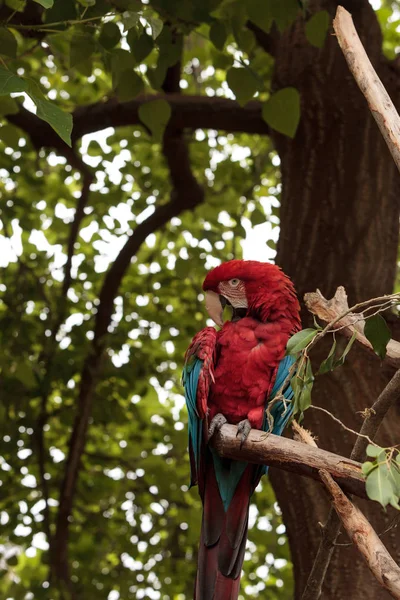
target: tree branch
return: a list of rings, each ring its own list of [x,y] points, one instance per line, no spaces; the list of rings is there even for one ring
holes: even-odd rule
[[[371,345],[363,334],[363,319],[358,315],[351,312],[348,306],[346,291],[340,286],[331,300],[326,300],[319,291],[305,295],[305,302],[308,309],[319,318],[329,323],[335,322],[332,328],[346,337],[351,337],[355,330],[357,333],[357,340],[369,350],[373,351]],[[400,370],[398,370],[371,407],[366,409],[366,416],[351,454],[351,459],[357,461],[363,460],[369,440],[366,438],[374,439],[382,422],[390,408],[400,398]],[[332,507],[323,530],[319,547],[301,600],[317,600],[320,596],[323,583],[333,552],[336,540],[340,531],[341,522],[336,511]],[[388,344],[386,361],[393,365],[400,366],[400,344],[392,339]]]
[[[99,296],[99,303],[96,315],[92,345],[84,363],[78,397],[78,408],[69,444],[69,448],[64,476],[60,489],[60,496],[54,540],[54,569],[58,578],[69,583],[68,547],[69,527],[75,494],[81,459],[85,447],[87,431],[92,408],[93,395],[100,370],[104,350],[106,346],[105,338],[111,321],[115,298],[118,293],[122,280],[130,265],[132,257],[136,254],[148,235],[158,230],[186,209],[193,209],[204,200],[204,191],[195,178],[191,170],[188,148],[182,132],[173,128],[170,123],[164,135],[163,150],[170,172],[171,182],[173,186],[170,201],[165,204],[158,204],[153,214],[136,228],[107,272]],[[179,65],[168,70],[167,78],[171,85],[176,85],[176,70]]]
[[[326,469],[321,469],[318,474],[332,498],[333,502],[327,523],[323,529],[320,547],[305,589],[302,596],[302,600],[314,600],[320,596],[322,586],[340,528],[341,521],[349,537],[366,561],[369,568],[380,584],[384,587],[396,598],[400,598],[400,569],[390,555],[374,530],[362,513],[346,496]],[[311,435],[294,421],[292,425],[296,435],[304,443],[316,448],[317,446]]]
[[[319,291],[305,294],[304,299],[307,309],[318,318],[328,323],[331,323],[330,329],[334,330],[339,332],[347,338],[350,338],[355,331],[357,335],[357,341],[372,353],[374,353],[372,346],[365,336],[363,335],[364,321],[362,314],[350,312],[348,305],[346,292],[344,288],[341,286],[337,288],[335,295],[331,300],[327,300]],[[392,339],[388,343],[386,356],[384,362],[400,369],[400,343]],[[389,301],[390,296],[380,298],[383,302],[385,298]]]
[[[248,29],[254,33],[256,40],[259,46],[266,52],[272,56],[275,56],[278,42],[279,42],[279,35],[275,24],[273,24],[269,33],[258,27],[255,23],[251,21],[247,21],[246,25]]]
[[[76,141],[86,134],[95,132],[108,127],[115,127],[133,125],[140,125],[138,110],[142,104],[160,98],[167,99],[172,109],[171,118],[169,124],[173,130],[192,129],[211,129],[258,134],[264,135],[269,134],[269,129],[262,117],[262,106],[260,102],[254,101],[247,103],[245,107],[240,107],[236,101],[222,98],[183,95],[178,93],[168,94],[142,95],[128,102],[119,102],[115,99],[104,102],[99,102],[89,105],[77,107],[73,113],[73,123],[72,140]],[[28,134],[36,148],[42,147],[56,149],[66,156],[70,149],[49,125],[21,106],[18,113],[6,116],[7,120]]]
[[[386,589],[392,597],[399,600],[400,596],[400,569],[383,544],[369,522],[359,509],[348,499],[338,485],[328,474],[321,472],[320,476],[331,496],[334,507],[346,531],[353,543],[364,558],[369,568],[382,587]]]
[[[237,427],[232,425],[224,425],[212,439],[211,443],[221,457],[245,461],[257,464],[265,464],[312,478],[320,481],[319,470],[326,469],[343,489],[360,497],[366,498],[364,477],[359,463],[318,448],[313,448],[297,441],[252,429],[243,447],[236,435]]]
[[[400,118],[386,90],[373,67],[361,42],[353,23],[351,15],[342,6],[338,6],[336,16],[333,22],[333,26],[339,43],[350,70],[367,101],[371,112],[374,117],[391,153],[396,165],[400,171]]]
[[[74,219],[71,226],[67,249],[67,259],[64,271],[64,279],[62,289],[62,294],[65,299],[72,281],[71,269],[72,265],[72,260],[74,252],[74,248],[82,221],[85,215],[84,210],[87,204],[90,192],[90,186],[94,180],[94,176],[88,166],[76,155],[73,166],[80,171],[82,179],[81,195],[77,203]]]

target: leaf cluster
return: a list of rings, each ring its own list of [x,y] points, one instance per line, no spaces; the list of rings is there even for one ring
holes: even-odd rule
[[[397,449],[389,448],[382,448],[375,445],[369,444],[367,448],[367,454],[372,460],[364,462],[362,466],[362,471],[366,479],[366,489],[368,497],[372,500],[379,502],[384,508],[389,505],[400,510],[399,499],[400,501],[400,454]]]

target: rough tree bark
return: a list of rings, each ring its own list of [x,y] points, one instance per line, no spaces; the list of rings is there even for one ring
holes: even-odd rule
[[[298,22],[280,40],[277,46],[274,82],[277,89],[291,84],[300,90],[302,101],[302,119],[294,141],[275,134],[274,140],[282,162],[281,236],[279,241],[277,261],[294,280],[300,296],[319,287],[325,296],[331,297],[338,285],[345,285],[351,303],[392,292],[395,274],[398,239],[400,177],[364,98],[353,80],[335,38],[331,36],[322,50],[313,49],[305,40],[303,23]],[[295,597],[299,598],[307,580],[320,539],[318,521],[324,522],[330,505],[321,486],[298,476],[271,469],[271,477],[287,528],[295,571]],[[380,366],[379,361],[356,346],[347,363],[340,371],[322,377],[316,383],[313,402],[330,410],[352,428],[359,429],[362,420],[357,413],[373,402],[387,380],[388,374]],[[375,582],[352,546],[339,546],[334,553],[322,593],[324,600],[342,598],[387,599],[389,594]],[[369,3],[354,0],[340,3],[352,13],[356,28],[372,62],[396,106],[400,102],[396,71],[381,52],[382,37],[376,17]],[[353,436],[316,411],[308,411],[304,424],[318,436],[320,447],[348,457],[354,442]],[[391,511],[384,513],[379,507],[360,501],[360,506],[378,532],[386,530],[392,517]],[[394,410],[381,428],[380,439],[386,444],[399,442],[400,420]],[[396,529],[391,529],[382,539],[396,561],[400,561],[400,541]],[[325,9],[334,17],[338,3],[329,0],[311,3],[313,8]],[[316,362],[326,356],[329,340],[316,351]],[[304,325],[310,319],[304,310]],[[348,542],[342,534],[338,543]]]

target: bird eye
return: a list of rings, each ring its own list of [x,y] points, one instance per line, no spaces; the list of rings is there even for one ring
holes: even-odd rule
[[[240,280],[235,278],[230,280],[229,279],[229,283],[231,287],[237,287],[239,285],[240,281]]]

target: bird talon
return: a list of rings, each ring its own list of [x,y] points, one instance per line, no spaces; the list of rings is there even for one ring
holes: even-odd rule
[[[251,425],[248,419],[245,419],[238,423],[237,428],[237,432],[236,437],[240,436],[241,441],[240,444],[241,449],[248,436],[251,430]]]
[[[223,425],[227,423],[227,418],[226,420],[225,416],[220,413],[219,413],[215,415],[210,424],[208,432],[208,438],[210,439],[213,435],[216,432],[220,430]]]

